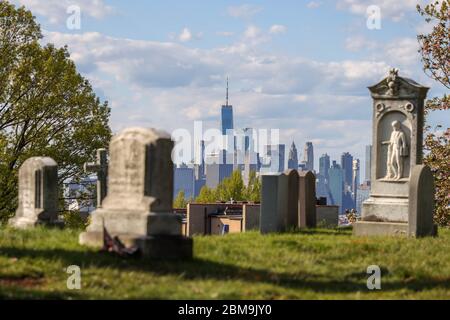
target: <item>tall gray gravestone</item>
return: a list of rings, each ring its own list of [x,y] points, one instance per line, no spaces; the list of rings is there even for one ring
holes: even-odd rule
[[[317,223],[316,212],[316,204],[317,204],[315,187],[316,185],[316,178],[313,172],[309,171],[303,171],[299,173],[299,185],[298,192],[299,190],[298,203],[298,219],[300,228],[315,228]]]
[[[410,209],[410,194],[411,174],[414,167],[422,163],[423,146],[424,101],[429,88],[423,86],[410,79],[398,76],[398,70],[392,69],[387,77],[377,84],[369,88],[373,101],[373,140],[371,172],[371,191],[369,199],[364,202],[362,208],[362,220],[354,224],[353,231],[355,235],[401,235],[405,236],[411,235],[409,231]]]
[[[435,189],[434,184],[434,178],[429,167],[424,165],[415,165],[412,170],[410,182],[409,197],[409,235],[412,237],[420,237],[432,235],[437,235],[437,230],[433,222],[434,202]]]
[[[32,227],[38,224],[53,224],[57,222],[58,218],[58,181],[57,164],[52,158],[46,157],[33,157],[26,160],[19,169],[19,182],[18,205],[15,216],[8,221],[10,225],[17,228],[25,228]]]
[[[288,192],[287,206],[286,225],[288,229],[297,228],[299,227],[299,174],[297,170],[292,169],[285,172],[288,179],[288,189],[287,194]]]
[[[282,232],[286,231],[286,224],[288,205],[288,177],[283,173],[271,173],[262,175],[262,190],[260,220],[260,232],[264,234],[274,232]]]
[[[173,164],[171,157],[173,142],[168,134],[154,129],[138,128],[130,128],[113,137],[110,144],[110,160],[108,168],[108,192],[100,208],[94,211],[92,215],[92,221],[86,232],[80,235],[80,243],[98,247],[103,245],[103,227],[113,236],[117,236],[127,247],[138,246],[144,256],[155,258],[188,258],[192,256],[192,239],[183,237],[181,221],[172,211],[173,179]]]

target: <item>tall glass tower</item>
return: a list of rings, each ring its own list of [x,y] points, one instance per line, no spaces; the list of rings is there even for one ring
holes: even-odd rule
[[[233,107],[228,103],[229,99],[228,88],[229,90],[228,83],[228,77],[227,79],[226,100],[226,104],[222,106],[221,113],[221,120],[222,134],[225,135],[227,134],[227,130],[231,130],[234,128],[233,121]]]

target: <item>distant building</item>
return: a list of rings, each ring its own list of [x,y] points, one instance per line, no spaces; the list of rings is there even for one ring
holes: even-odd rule
[[[293,169],[298,170],[299,163],[298,158],[298,152],[294,142],[293,140],[289,153],[288,164],[288,169]]]
[[[186,164],[182,164],[179,166],[174,168],[174,197],[176,197],[180,191],[184,191],[186,200],[187,199],[195,197],[195,189],[194,182],[195,184],[194,168],[189,168]]]
[[[353,169],[352,184],[353,200],[354,204],[354,208],[356,208],[356,203],[358,187],[360,184],[360,161],[359,159],[355,159],[354,161],[353,159]]]
[[[263,163],[260,169],[261,173],[272,173],[276,172],[280,173],[285,171],[285,144],[279,144],[277,145],[269,145],[265,146],[265,163]]]
[[[219,152],[210,154],[206,160],[206,186],[209,188],[215,188],[226,178],[232,175],[233,170],[234,166],[231,164],[226,163],[226,150],[222,150]]]
[[[365,181],[370,181],[371,179],[371,171],[372,153],[372,145],[367,145],[365,149]]]
[[[258,163],[259,163],[258,154],[251,150],[250,150],[246,152],[246,153],[244,161],[244,168],[242,172],[243,181],[245,185],[248,185],[249,181],[250,174],[253,170],[255,173],[259,172]]]
[[[96,200],[96,187],[97,179],[96,175],[92,175],[82,179],[81,181],[77,181],[73,180],[69,182],[65,182],[63,191],[65,203],[66,208],[70,211],[77,211],[81,213],[86,214],[90,213],[95,210],[97,205]]]
[[[359,214],[361,214],[362,207],[362,203],[369,198],[370,194],[370,183],[369,185],[366,181],[365,183],[358,186],[356,201],[356,209]]]
[[[331,198],[331,204],[336,205],[340,207],[340,211],[342,214],[344,183],[344,177],[342,168],[334,160],[329,172],[329,186]]]
[[[319,159],[319,175],[320,175],[326,180],[330,179],[329,178],[330,160],[330,159],[329,155],[325,153]]]
[[[206,178],[205,177],[205,141],[203,140],[202,139],[196,147],[195,154],[196,159],[194,168],[195,172],[195,179],[197,180]]]
[[[326,197],[329,203],[331,200],[329,185],[329,175],[330,163],[330,159],[329,155],[325,154],[323,154],[319,159],[319,172],[317,176],[317,189],[316,187],[318,197]]]
[[[257,159],[257,155],[255,151],[254,141],[253,136],[253,128],[245,128],[241,129],[235,130],[235,143],[233,165],[234,163],[234,170],[238,170],[242,172],[245,170],[245,164],[252,166],[252,170],[257,170],[257,166],[258,164]]]
[[[312,142],[306,142],[304,150],[304,155],[302,163],[304,163],[306,172],[307,171],[314,171],[314,155],[313,146]]]
[[[202,188],[206,185],[206,177],[201,179],[196,179],[194,182],[194,198],[198,197]]]
[[[342,195],[342,205],[340,211],[342,213],[343,213],[347,210],[351,210],[356,208],[355,203],[353,198],[353,194],[350,190],[348,187],[346,191],[345,189]]]
[[[228,88],[229,90],[228,83],[228,77],[227,79],[226,100],[226,104],[222,106],[221,113],[221,120],[222,134],[225,135],[227,134],[227,130],[232,130],[234,129],[233,116],[233,108],[230,104],[229,106],[229,101]]]
[[[346,152],[341,155],[341,167],[343,171],[344,177],[344,185],[350,187],[350,189],[352,185],[353,169],[353,157],[350,153]]]

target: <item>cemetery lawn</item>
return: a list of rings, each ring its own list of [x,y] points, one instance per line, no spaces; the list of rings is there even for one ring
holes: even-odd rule
[[[17,231],[8,229],[0,229],[0,299],[10,298],[45,299],[432,299],[450,299],[450,230],[440,229],[439,238],[413,239],[383,238],[356,238],[351,236],[351,230],[317,230],[262,236],[255,232],[223,236],[194,237],[194,259],[190,261],[175,261],[169,262],[132,259],[125,260],[78,245],[78,231],[40,228],[28,231]],[[369,265],[380,265],[382,273],[381,290],[369,291],[366,285],[368,276],[366,270]],[[67,277],[66,268],[71,265],[81,266],[82,290],[69,290],[66,286]]]

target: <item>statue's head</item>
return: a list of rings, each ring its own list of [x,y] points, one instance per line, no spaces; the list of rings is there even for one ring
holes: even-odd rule
[[[401,124],[400,122],[396,120],[397,121],[393,121],[392,124],[392,126],[395,131],[397,131],[401,128]]]

